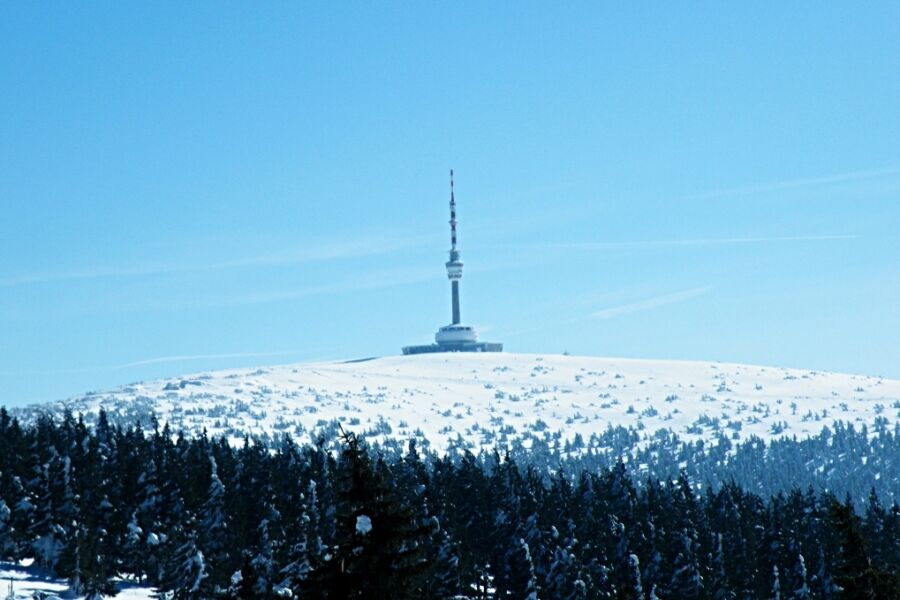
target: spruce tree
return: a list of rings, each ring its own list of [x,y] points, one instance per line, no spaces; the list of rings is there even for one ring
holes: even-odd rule
[[[876,490],[873,486],[870,491],[865,514],[862,524],[861,532],[866,542],[871,554],[870,558],[877,566],[885,565],[884,556],[885,550],[889,548],[889,540],[885,539],[885,524],[887,513],[879,500]]]
[[[583,574],[574,550],[575,541],[571,539],[566,539],[559,545],[555,545],[553,549],[549,567],[541,592],[545,598],[558,598],[562,600],[568,600],[582,597],[582,594],[587,594],[588,586],[585,575]]]
[[[442,531],[440,535],[440,542],[432,570],[432,574],[429,578],[423,598],[433,600],[455,598],[460,594],[461,590],[459,568],[459,562],[457,551],[448,534]]]
[[[443,523],[459,544],[460,558],[459,566],[461,582],[464,588],[473,587],[483,596],[487,595],[488,589],[492,584],[488,568],[493,540],[491,535],[493,523],[493,516],[490,504],[490,488],[482,466],[471,452],[466,451],[460,459],[457,467],[446,467],[450,472],[447,477],[445,494],[450,497],[445,500],[444,518]]]
[[[835,584],[840,588],[839,599],[844,600],[876,600],[875,588],[877,577],[867,553],[861,533],[860,521],[849,502],[845,504],[833,500],[830,507],[830,521],[838,536],[838,559],[835,571]]]
[[[716,543],[715,550],[712,559],[712,563],[710,571],[710,580],[707,588],[712,600],[735,600],[737,596],[731,587],[726,573],[725,564],[725,558],[722,545],[722,535],[720,533],[715,535]]]
[[[73,564],[67,566],[66,570],[70,573],[69,578],[69,586],[71,591],[78,594],[82,594],[88,599],[98,599],[104,596],[114,596],[118,591],[111,579],[114,573],[110,569],[111,557],[103,552],[105,531],[96,524],[90,525],[80,525],[76,528],[72,542],[74,549],[71,555]]]
[[[809,600],[812,596],[808,584],[808,576],[805,561],[803,554],[798,552],[796,558],[792,576],[786,579],[789,592],[788,598],[792,600]]]
[[[520,537],[509,551],[505,561],[504,588],[497,591],[497,599],[522,600],[538,600],[537,582],[528,544]]]
[[[669,588],[669,595],[683,600],[700,600],[703,596],[703,583],[695,551],[695,543],[692,533],[684,529],[676,538],[676,554],[673,564],[673,571],[672,578]]]
[[[0,497],[0,561],[7,561],[14,560],[15,545],[12,538],[11,513],[7,505],[4,500]]]
[[[209,454],[208,458],[209,468],[209,484],[205,500],[201,509],[198,526],[199,534],[199,547],[203,554],[208,575],[213,582],[224,582],[231,571],[228,559],[229,533],[225,502],[225,488],[218,476],[217,464],[213,456]]]
[[[773,567],[772,581],[772,585],[771,590],[769,596],[769,600],[782,600],[780,577],[779,571],[777,566]]]
[[[31,495],[26,489],[20,477],[14,475],[11,480],[10,491],[11,529],[13,545],[13,560],[20,560],[31,555],[31,544],[33,540],[32,534],[34,522],[35,508]]]
[[[423,552],[422,539],[426,532],[419,527],[414,511],[401,503],[393,488],[390,473],[381,459],[374,465],[355,435],[346,434],[338,466],[336,532],[331,555],[311,573],[303,588],[323,598],[413,599],[422,597],[430,566]]]
[[[36,560],[41,567],[50,572],[65,576],[66,574],[57,570],[57,563],[69,542],[69,533],[73,528],[78,516],[77,500],[72,489],[71,474],[71,462],[68,456],[60,457],[53,448],[50,460],[41,467],[37,482],[37,504],[32,531],[33,540],[32,545]]]
[[[123,569],[134,576],[137,581],[141,581],[145,575],[146,563],[148,556],[146,549],[145,535],[138,522],[137,515],[137,511],[134,510],[127,526],[126,533],[121,550]]]
[[[274,585],[274,578],[277,571],[277,567],[274,561],[274,555],[273,544],[269,534],[268,519],[263,519],[259,526],[259,537],[258,550],[251,562],[255,578],[253,588],[257,598],[266,598],[271,595]]]
[[[622,581],[620,585],[620,598],[631,600],[643,600],[644,596],[641,579],[640,563],[636,554],[629,554],[626,563],[626,576]]]
[[[208,576],[204,557],[196,543],[195,534],[191,531],[182,530],[174,533],[172,538],[166,543],[173,548],[164,563],[158,588],[160,593],[160,597],[173,600],[204,600],[212,597],[212,591],[207,581]]]
[[[306,493],[299,493],[301,506],[300,515],[294,524],[289,523],[286,532],[288,536],[288,551],[285,558],[285,566],[280,570],[281,582],[277,588],[291,590],[292,594],[299,594],[300,590],[313,568],[321,562],[325,550],[318,532],[318,525],[320,521],[318,497],[316,489],[316,482],[311,480],[308,485]]]
[[[171,520],[165,518],[164,505],[156,459],[154,455],[162,441],[157,435],[151,438],[151,451],[144,464],[136,482],[135,509],[127,527],[125,547],[128,560],[133,562],[133,574],[140,579],[143,574],[155,582],[159,577],[162,566],[159,559],[159,549],[165,540],[164,529],[169,529],[164,523],[171,524]],[[166,488],[172,490],[171,485]]]

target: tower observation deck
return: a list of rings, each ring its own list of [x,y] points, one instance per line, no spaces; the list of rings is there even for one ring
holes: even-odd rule
[[[453,171],[450,170],[450,219],[451,247],[449,251],[449,259],[445,264],[448,278],[451,284],[451,324],[440,327],[435,335],[435,344],[402,347],[403,355],[442,352],[500,352],[504,349],[502,343],[479,342],[475,327],[461,324],[460,301],[460,281],[462,277],[463,265],[460,259],[460,253],[457,247],[457,230],[456,207],[453,177]]]

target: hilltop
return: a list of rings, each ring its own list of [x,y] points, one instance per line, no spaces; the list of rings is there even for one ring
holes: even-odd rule
[[[298,441],[334,428],[336,423],[376,441],[417,439],[439,451],[461,444],[474,450],[540,439],[591,445],[591,438],[619,425],[638,433],[638,446],[664,430],[686,441],[713,440],[725,436],[738,443],[755,435],[763,439],[785,436],[812,437],[837,421],[868,427],[895,422],[900,411],[900,381],[868,376],[724,363],[496,353],[446,353],[225,370],[133,384],[13,411],[26,419],[40,412],[59,414],[66,409],[92,420],[102,407],[115,421],[149,423],[150,415],[188,434],[206,433],[238,440],[246,435],[267,437],[289,432]]]

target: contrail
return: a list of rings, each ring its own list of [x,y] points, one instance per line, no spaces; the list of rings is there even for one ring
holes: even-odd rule
[[[264,352],[262,353],[228,353],[210,354],[180,355],[166,356],[140,360],[115,366],[107,367],[108,370],[119,370],[154,364],[214,359],[239,358],[252,358],[282,356],[293,354],[293,352]]]
[[[841,241],[858,239],[859,235],[847,234],[837,234],[833,235],[804,235],[736,238],[703,238],[693,239],[651,240],[596,242],[576,242],[556,245],[560,247],[588,250],[643,248],[697,246],[734,245],[776,243],[829,241]]]
[[[147,365],[180,362],[214,359],[239,358],[252,358],[286,356],[299,354],[295,352],[268,352],[252,353],[224,353],[212,354],[178,355],[149,358],[117,365],[49,370],[39,370],[27,371],[27,374],[36,375],[55,375],[68,374],[91,373],[124,370]]]
[[[785,180],[732,188],[687,196],[686,199],[693,200],[743,196],[785,190],[827,185],[852,181],[870,179],[900,174],[900,167],[890,167],[888,168],[862,170],[823,176]]]
[[[658,296],[632,303],[611,307],[594,312],[588,315],[550,322],[545,322],[539,325],[511,331],[503,332],[505,337],[512,337],[580,322],[591,319],[600,319],[605,320],[649,310],[666,305],[685,301],[708,293],[715,288],[710,285],[680,291]]]
[[[662,306],[681,302],[709,293],[713,288],[713,286],[702,286],[704,287],[695,288],[658,296],[637,302],[616,306],[604,309],[594,312],[589,315],[591,319],[611,319],[617,317],[653,309]]]
[[[196,264],[149,263],[117,266],[99,265],[69,270],[36,272],[0,278],[0,287],[7,287],[63,281],[205,272],[245,268],[288,265],[367,257],[397,252],[421,245],[423,237],[410,235],[387,236],[362,238],[346,242],[317,245],[286,252],[252,256],[226,261]]]

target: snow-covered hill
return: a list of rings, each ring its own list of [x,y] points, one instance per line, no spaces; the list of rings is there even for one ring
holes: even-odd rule
[[[17,411],[26,418],[40,411],[58,412],[67,407],[75,413],[95,415],[102,406],[113,418],[129,421],[155,413],[160,421],[193,434],[203,430],[232,438],[288,432],[300,441],[338,421],[345,428],[378,439],[419,437],[440,451],[460,437],[472,448],[489,447],[532,436],[558,436],[565,441],[579,438],[589,445],[591,436],[617,425],[634,428],[644,439],[660,429],[670,430],[686,440],[711,439],[721,432],[736,440],[787,435],[801,438],[816,434],[836,420],[871,426],[878,417],[892,423],[900,419],[900,381],[875,377],[723,363],[620,359],[546,355],[490,353],[398,356],[358,361],[302,364],[202,373],[185,377],[136,384]]]

